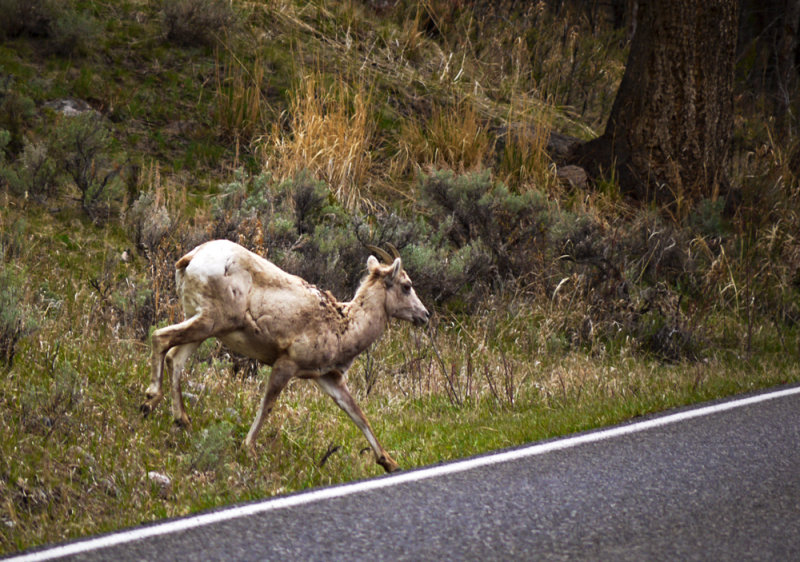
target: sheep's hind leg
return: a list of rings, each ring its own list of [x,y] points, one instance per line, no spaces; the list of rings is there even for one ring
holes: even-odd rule
[[[346,385],[344,378],[340,372],[332,371],[314,380],[319,387],[335,401],[350,417],[366,437],[374,452],[377,464],[381,466],[389,473],[399,470],[399,466],[382,446],[377,439],[366,417],[351,395]]]
[[[186,360],[193,354],[202,342],[194,342],[174,347],[170,349],[166,356],[166,367],[171,376],[172,404],[172,411],[175,424],[181,427],[190,427],[191,423],[184,406],[183,397],[181,390],[181,377]]]
[[[139,409],[146,415],[154,410],[163,397],[162,382],[166,356],[168,351],[175,346],[195,342],[201,342],[212,335],[213,321],[207,319],[200,315],[196,315],[180,323],[169,326],[155,331],[152,336],[151,379],[150,384],[146,391],[146,400]]]
[[[163,397],[163,392],[162,385],[164,365],[167,349],[158,349],[156,345],[156,335],[159,331],[153,333],[152,344],[151,369],[151,379],[150,384],[145,392],[146,401],[140,405],[140,410],[145,416],[155,409],[155,407],[159,404]]]

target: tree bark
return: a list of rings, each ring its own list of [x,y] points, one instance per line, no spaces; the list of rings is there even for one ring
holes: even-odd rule
[[[797,94],[797,87],[800,80],[798,73],[800,66],[800,43],[797,38],[800,33],[800,0],[741,0],[741,15],[739,29],[739,44],[737,57],[744,61],[741,66],[743,77],[752,92],[767,94],[773,104],[780,120],[786,117]]]
[[[737,27],[737,0],[645,0],[638,3],[637,26],[623,78],[604,133],[601,137],[577,147],[572,160],[585,167],[593,177],[615,177],[623,193],[640,200],[680,206],[705,197],[714,198],[727,187],[726,165],[731,136],[733,110],[732,99]]]

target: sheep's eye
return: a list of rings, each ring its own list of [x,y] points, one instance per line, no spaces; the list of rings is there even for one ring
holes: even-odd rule
[[[411,285],[409,284],[403,284],[402,286],[402,290],[404,294],[409,294],[411,291]]]

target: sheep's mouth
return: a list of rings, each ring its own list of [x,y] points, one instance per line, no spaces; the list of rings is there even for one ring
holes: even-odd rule
[[[422,315],[417,315],[412,319],[412,323],[416,326],[419,327],[423,326],[427,324],[429,318],[429,314],[426,314]]]

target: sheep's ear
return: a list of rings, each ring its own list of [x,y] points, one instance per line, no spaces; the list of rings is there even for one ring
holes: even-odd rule
[[[367,261],[367,268],[370,274],[374,274],[378,272],[380,268],[380,264],[377,258],[371,255],[370,255]]]
[[[402,269],[401,257],[397,257],[393,262],[392,267],[389,278],[390,278],[392,282],[396,281]]]

